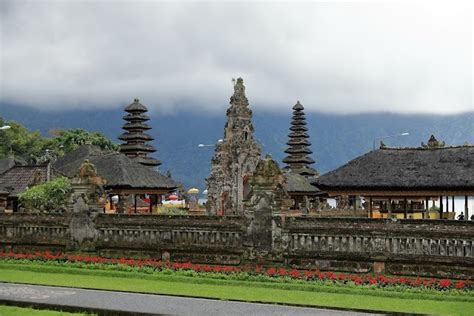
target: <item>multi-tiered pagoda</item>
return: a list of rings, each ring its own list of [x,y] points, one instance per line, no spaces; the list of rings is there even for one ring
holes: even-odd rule
[[[298,101],[296,105],[293,108],[293,115],[290,129],[289,140],[286,144],[290,147],[284,152],[289,155],[283,159],[283,162],[287,164],[286,168],[293,172],[295,172],[307,178],[317,176],[318,172],[310,166],[315,162],[309,155],[313,153],[310,149],[311,144],[309,140],[309,136],[307,133],[306,120],[303,105]]]
[[[152,128],[144,122],[149,121],[149,117],[145,114],[148,110],[145,106],[140,103],[138,98],[135,98],[133,103],[127,106],[124,110],[129,113],[122,118],[127,122],[122,128],[126,131],[118,138],[126,143],[120,145],[120,152],[144,165],[155,167],[161,165],[160,161],[151,157],[147,157],[150,153],[156,152],[156,148],[146,143],[153,140],[153,138],[144,132]]]

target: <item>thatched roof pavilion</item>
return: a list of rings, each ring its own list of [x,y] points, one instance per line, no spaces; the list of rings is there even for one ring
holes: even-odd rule
[[[177,188],[178,184],[170,178],[163,175],[149,167],[143,165],[121,153],[104,151],[97,147],[92,145],[84,145],[62,157],[55,162],[53,167],[69,177],[74,177],[79,172],[79,168],[86,159],[90,161],[96,168],[98,174],[106,180],[105,188],[117,191],[132,190],[136,192],[164,194],[172,191]]]
[[[407,216],[407,200],[426,199],[425,212],[428,208],[428,200],[440,199],[440,210],[442,214],[444,206],[449,210],[448,196],[453,198],[452,209],[454,213],[454,196],[464,196],[466,200],[465,212],[467,217],[468,210],[467,201],[469,196],[474,196],[474,146],[463,146],[445,147],[432,137],[427,145],[417,148],[381,148],[354,159],[337,169],[327,173],[316,179],[314,184],[320,189],[325,191],[331,196],[361,196],[368,197],[372,207],[372,198],[385,198],[389,200],[389,205],[394,199],[404,200],[404,212]],[[442,197],[446,197],[446,205],[444,205]]]
[[[149,195],[152,201],[150,204],[150,213],[153,205],[161,204],[161,196],[169,193],[175,190],[179,185],[172,179],[159,173],[159,172],[148,166],[143,165],[136,160],[117,152],[110,152],[104,151],[95,146],[89,145],[84,145],[60,158],[55,162],[53,166],[62,173],[71,178],[77,175],[82,164],[87,160],[95,166],[98,175],[105,179],[104,189],[108,191],[109,198],[117,194],[122,202],[132,195],[133,197],[136,212],[137,199],[145,195]],[[110,200],[110,205],[113,205],[112,200]]]

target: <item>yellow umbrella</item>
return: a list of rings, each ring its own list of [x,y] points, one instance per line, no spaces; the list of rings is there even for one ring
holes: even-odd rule
[[[192,188],[190,189],[189,189],[187,193],[190,194],[198,194],[200,191],[196,188]]]

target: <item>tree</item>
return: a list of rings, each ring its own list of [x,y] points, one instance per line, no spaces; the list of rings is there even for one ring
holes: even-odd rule
[[[54,210],[63,205],[65,205],[72,190],[70,180],[64,177],[60,177],[48,182],[34,186],[22,193],[18,194],[18,196],[20,203],[25,209],[30,209]]]
[[[56,129],[49,132],[55,137],[52,140],[51,145],[52,149],[60,153],[66,153],[76,149],[82,145],[89,144],[97,146],[105,150],[115,151],[118,150],[118,145],[114,143],[104,135],[98,132],[90,132],[83,129],[68,129],[62,130],[60,129]]]
[[[24,160],[31,164],[43,162],[53,157],[59,157],[85,144],[89,144],[97,146],[105,150],[109,150],[114,151],[118,150],[118,145],[114,143],[104,135],[98,132],[90,132],[83,129],[55,129],[50,132],[52,137],[47,138],[42,136],[39,131],[31,131],[15,121],[5,121],[0,116],[0,126],[7,124],[12,127],[7,130],[0,130],[0,158],[7,157],[11,151],[16,158]]]
[[[11,151],[16,156],[29,162],[33,161],[40,156],[43,151],[44,146],[47,144],[47,140],[41,136],[40,131],[31,132],[20,124],[16,122],[12,121],[7,122],[0,118],[0,125],[8,124],[12,128],[0,131],[0,158],[8,156]]]

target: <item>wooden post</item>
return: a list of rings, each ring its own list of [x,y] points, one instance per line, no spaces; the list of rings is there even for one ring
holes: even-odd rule
[[[152,214],[154,199],[153,195],[150,194],[149,197],[149,214]]]
[[[136,215],[137,211],[137,196],[138,195],[134,194],[134,212]]]
[[[111,193],[109,196],[110,210],[114,210],[115,209],[114,206],[112,198],[112,197]]]
[[[455,212],[455,196],[452,196],[452,212]]]
[[[428,219],[430,218],[429,207],[429,199],[427,196],[425,199],[426,204],[425,204],[426,206],[425,207],[424,218],[428,218]]]
[[[449,198],[450,197],[446,196],[446,213],[450,212],[449,211]]]
[[[388,213],[388,214],[387,218],[391,218],[392,216],[392,202],[390,197],[388,201],[389,202]]]
[[[465,215],[464,219],[467,220],[469,220],[469,214],[468,201],[468,197],[466,194],[465,199]]]
[[[443,219],[443,198],[441,195],[439,199],[440,201],[440,207],[439,211],[440,215],[440,219]]]
[[[408,217],[407,203],[407,199],[405,196],[404,201],[404,219],[407,219]]]
[[[414,211],[413,213],[414,210],[413,205],[413,200],[410,200],[410,207],[411,217],[414,218],[413,215]],[[424,216],[421,217],[424,218]]]
[[[372,198],[373,197],[369,197],[369,214],[370,218],[373,218],[373,209],[372,202],[373,204]]]

